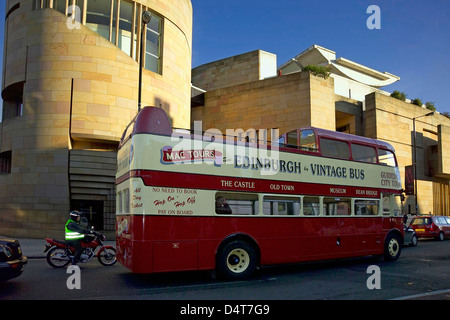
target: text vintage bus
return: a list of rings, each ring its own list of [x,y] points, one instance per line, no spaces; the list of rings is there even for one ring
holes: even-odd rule
[[[382,254],[388,260],[395,260],[399,257],[403,240],[403,228],[398,205],[402,190],[394,149],[387,143],[367,138],[313,128],[294,130],[281,136],[277,144],[278,148],[231,140],[211,139],[186,133],[174,133],[163,109],[145,106],[136,116],[123,134],[118,150],[118,171],[116,176],[117,202],[116,240],[118,261],[133,272],[140,273],[215,269],[224,277],[234,279],[246,278],[259,266]]]

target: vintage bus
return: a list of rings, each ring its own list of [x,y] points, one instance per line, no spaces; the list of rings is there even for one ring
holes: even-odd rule
[[[133,119],[123,134],[118,150],[116,236],[118,261],[134,273],[149,273],[188,270],[216,270],[224,278],[237,279],[248,277],[256,268],[267,265],[304,262],[371,255],[382,256],[388,260],[398,260],[403,240],[403,228],[400,210],[401,181],[393,147],[382,141],[315,128],[297,129],[281,135],[273,144],[257,143],[250,139],[230,138],[212,134],[176,130],[172,128],[165,112],[157,107],[145,107]]]

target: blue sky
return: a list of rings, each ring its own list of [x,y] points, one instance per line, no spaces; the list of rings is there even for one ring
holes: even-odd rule
[[[319,1],[287,0],[225,0],[221,1],[207,0],[192,0],[194,11],[193,44],[193,67],[215,60],[258,49],[276,54],[279,66],[312,45],[316,44],[335,51],[337,57],[343,57],[382,72],[386,71],[400,77],[400,81],[384,88],[387,91],[399,90],[405,92],[410,99],[419,98],[424,102],[433,101],[437,110],[450,112],[450,66],[449,62],[450,44],[450,0],[323,0]],[[365,12],[370,5],[377,5],[380,9],[381,29],[367,29],[366,22],[371,15]]]
[[[193,41],[193,67],[209,62],[258,49],[277,54],[278,65],[282,64],[312,45],[317,44],[335,51],[337,57],[343,57],[382,72],[386,71],[401,77],[400,81],[383,89],[387,91],[399,90],[405,92],[410,99],[419,98],[424,102],[432,101],[440,112],[450,112],[450,65],[449,61],[450,45],[450,0],[322,0],[318,1],[288,0],[192,0],[194,12]],[[376,5],[380,8],[381,29],[369,30],[365,24],[370,15],[365,12],[370,5]],[[0,52],[3,52],[4,18],[0,24]],[[5,1],[0,2],[0,18],[5,16]]]

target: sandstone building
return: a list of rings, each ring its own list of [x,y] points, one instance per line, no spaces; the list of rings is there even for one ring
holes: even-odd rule
[[[5,35],[2,78],[3,118],[0,127],[0,234],[21,237],[63,236],[64,224],[71,209],[81,209],[88,214],[98,229],[114,231],[116,151],[121,134],[137,111],[140,46],[142,33],[143,53],[142,105],[157,105],[167,111],[174,126],[188,127],[190,122],[190,91],[192,40],[192,4],[189,0],[6,0]],[[141,17],[144,10],[152,12],[151,22],[144,26]]]

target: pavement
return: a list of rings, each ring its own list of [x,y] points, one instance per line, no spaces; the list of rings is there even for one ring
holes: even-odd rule
[[[21,246],[22,251],[23,255],[30,259],[34,259],[45,258],[46,254],[43,253],[45,244],[49,244],[45,240],[45,238],[41,239],[37,239],[19,238],[4,236],[0,236],[0,238],[13,239],[18,240]],[[114,248],[116,244],[115,240],[108,240],[104,241],[104,245],[112,245]],[[65,240],[63,239],[57,239],[60,240]]]

